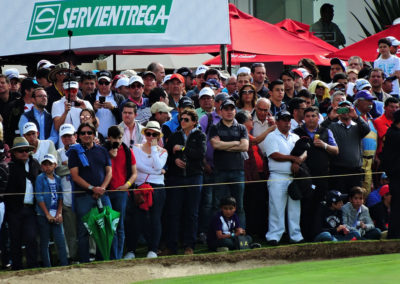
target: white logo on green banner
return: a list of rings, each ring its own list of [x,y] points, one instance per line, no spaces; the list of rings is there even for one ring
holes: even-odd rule
[[[68,37],[67,30],[73,30],[74,36],[97,35],[126,34],[149,33],[165,33],[172,3],[173,0],[135,0],[131,1],[117,0],[109,0],[87,1],[69,0],[71,1],[63,1],[43,2],[35,3],[28,33],[27,40],[31,40],[51,38]]]

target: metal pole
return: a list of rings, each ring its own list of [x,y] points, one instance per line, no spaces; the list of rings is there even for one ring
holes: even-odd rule
[[[220,51],[221,65],[221,69],[223,70],[227,70],[226,52],[227,48],[226,45],[220,45]]]
[[[116,70],[116,55],[114,52],[113,57],[113,75],[115,76],[117,71]]]
[[[232,60],[231,55],[232,51],[229,51],[228,54],[228,71],[231,75],[232,65]]]

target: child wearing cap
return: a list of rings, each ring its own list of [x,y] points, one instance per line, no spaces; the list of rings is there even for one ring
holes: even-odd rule
[[[350,232],[348,226],[343,223],[342,213],[341,209],[343,205],[343,200],[344,196],[338,191],[332,190],[326,194],[325,202],[321,203],[319,210],[316,215],[315,224],[315,231],[316,235],[315,240],[316,242],[331,241],[343,241],[361,238],[358,232]]]
[[[369,209],[364,205],[364,198],[366,191],[363,187],[356,186],[351,189],[349,195],[349,202],[345,204],[342,208],[343,216],[343,221],[345,225],[347,225],[351,232],[357,232],[361,235],[362,239],[374,239],[379,240],[381,237],[381,233],[380,229],[376,228],[371,218],[369,213]]]
[[[60,265],[64,266],[68,264],[64,234],[62,223],[63,222],[62,213],[63,198],[61,192],[61,180],[54,172],[57,165],[56,158],[50,154],[45,154],[41,162],[42,173],[36,178],[35,197],[37,202],[36,207],[37,219],[39,227],[40,237],[40,251],[44,267],[50,267],[51,265],[49,254],[49,241],[52,233],[58,250],[58,254]]]

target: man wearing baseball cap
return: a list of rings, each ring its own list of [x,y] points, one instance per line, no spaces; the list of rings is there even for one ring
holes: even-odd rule
[[[22,129],[22,133],[23,137],[27,140],[29,144],[35,148],[33,151],[32,156],[39,161],[47,154],[51,154],[55,156],[57,155],[55,144],[50,140],[40,140],[38,139],[39,135],[39,132],[35,123],[31,122],[27,122],[23,127]]]
[[[199,96],[199,101],[200,107],[196,109],[199,119],[205,115],[212,112],[214,108],[214,91],[209,87],[205,87],[200,91]]]
[[[374,126],[372,116],[369,114],[373,107],[373,102],[376,98],[366,91],[360,91],[355,95],[354,99],[355,99],[354,103],[357,114],[368,124],[370,128],[370,132],[362,139],[362,153],[363,159],[362,168],[365,172],[365,177],[363,182],[363,186],[366,190],[368,194],[371,191],[372,181],[372,166],[375,155],[377,149],[378,139],[378,135],[377,131]]]
[[[41,87],[40,87],[33,90],[32,95],[32,99],[34,106],[31,110],[26,112],[21,115],[19,122],[19,133],[23,134],[23,129],[24,125],[28,122],[32,122],[36,125],[39,130],[39,140],[51,140],[56,146],[58,141],[58,134],[55,128],[53,120],[51,114],[47,112],[45,108],[47,104],[48,100],[47,94],[45,90]]]
[[[173,109],[177,109],[180,100],[184,94],[185,86],[185,80],[183,76],[179,74],[175,73],[176,74],[172,74],[169,80],[169,91],[168,95],[169,102],[169,106],[175,108]]]
[[[134,103],[137,107],[137,114],[136,119],[140,124],[144,124],[148,121],[150,117],[150,113],[145,109],[149,107],[149,99],[143,96],[144,88],[144,83],[142,77],[135,75],[136,76],[132,76],[129,80],[129,97],[126,99],[121,103],[121,107],[123,107],[125,103],[130,102]]]
[[[204,81],[204,75],[209,68],[208,67],[204,65],[199,65],[201,66],[198,66],[195,72],[195,77],[196,85],[193,89],[186,93],[189,98],[191,98],[195,95],[198,95],[201,89],[201,86]]]
[[[169,120],[170,112],[174,109],[170,107],[164,102],[158,101],[153,104],[150,109],[152,115],[149,120],[150,121],[157,121],[160,125],[161,126],[166,122]]]
[[[118,79],[115,85],[115,89],[117,93],[123,95],[123,96],[126,100],[128,98],[130,94],[129,85],[129,78],[127,77],[120,77],[122,78]]]
[[[143,96],[148,98],[151,91],[153,89],[156,87],[157,87],[156,76],[153,72],[149,71],[145,71],[141,76],[143,80],[144,86]]]
[[[106,70],[102,70],[97,73],[97,90],[89,96],[88,100],[93,107],[94,110],[99,121],[99,125],[98,130],[104,137],[107,137],[107,131],[110,126],[118,124],[121,120],[121,116],[119,108],[121,104],[125,98],[120,94],[116,93],[111,90],[111,81],[112,76],[111,72]],[[79,125],[73,124],[76,129]]]
[[[52,109],[52,115],[54,122],[54,128],[58,131],[61,125],[65,123],[73,124],[77,128],[80,124],[80,112],[86,108],[93,109],[89,101],[83,100],[78,97],[79,88],[79,84],[74,77],[69,77],[64,80],[63,87],[63,92],[64,96],[59,100],[54,103]]]
[[[267,136],[264,142],[269,147],[265,147],[269,165],[270,175],[270,181],[268,181],[269,205],[268,231],[266,237],[268,244],[275,246],[280,242],[282,236],[285,231],[285,213],[287,207],[287,222],[289,225],[288,231],[291,242],[298,243],[303,241],[303,237],[300,228],[300,200],[294,200],[287,194],[287,189],[291,182],[290,177],[298,171],[300,164],[307,158],[304,154],[300,157],[291,155],[291,151],[294,147],[296,142],[300,137],[296,134],[290,132],[290,128],[291,114],[285,110],[276,113],[276,122],[277,128]]]

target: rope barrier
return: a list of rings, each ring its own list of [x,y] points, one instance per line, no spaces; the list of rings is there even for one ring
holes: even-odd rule
[[[365,175],[365,173],[356,173],[352,174],[329,175],[321,176],[299,177],[296,178],[294,177],[287,178],[269,179],[263,180],[249,181],[229,182],[215,183],[201,184],[201,186],[218,186],[236,184],[243,184],[264,183],[270,181],[295,180],[313,179],[332,178],[339,177],[354,176]],[[186,185],[166,186],[154,188],[154,190],[163,189],[189,188],[192,187],[199,186],[199,184],[192,185]],[[53,192],[43,192],[39,193],[34,192],[30,193],[4,193],[0,196],[15,196],[29,194],[35,195],[42,194],[50,194]],[[106,190],[106,192],[122,192],[127,191],[125,192],[144,191],[149,189],[140,189],[134,188],[136,189],[120,190]],[[69,193],[76,194],[83,193],[87,193],[87,191],[84,190],[80,191],[68,191],[54,192],[58,194]],[[372,172],[371,175],[377,174],[381,174],[384,172],[380,171],[381,172]]]

